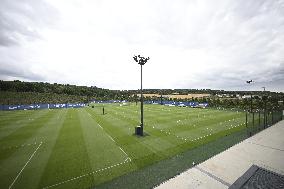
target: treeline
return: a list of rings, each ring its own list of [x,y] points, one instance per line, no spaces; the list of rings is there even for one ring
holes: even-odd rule
[[[6,81],[0,80],[0,91],[23,92],[49,93],[63,94],[70,95],[83,96],[87,96],[99,98],[112,99],[117,99],[123,97],[129,98],[135,94],[139,94],[141,92],[138,90],[112,90],[100,88],[93,86],[89,87],[85,86],[80,86],[65,84],[60,84],[56,83],[52,84],[44,82],[23,82],[18,80],[10,81]],[[200,89],[143,89],[143,94],[159,94],[168,95],[176,93],[181,95],[194,94],[212,94],[210,95],[226,94],[236,96],[237,94],[242,95],[250,95],[251,93],[254,95],[260,95],[267,94],[265,95],[276,96],[283,95],[283,93],[272,92],[268,91],[262,92],[264,91],[226,91],[222,90]]]
[[[192,101],[202,103],[208,103],[210,107],[215,107],[230,108],[228,109],[234,108],[246,110],[250,110],[251,108],[255,111],[261,110],[265,109],[270,111],[275,110],[283,110],[284,108],[283,99],[284,101],[284,95],[269,95],[269,93],[265,93],[265,95],[261,96],[253,96],[252,100],[249,98],[220,98],[216,96],[205,97],[201,98],[181,99],[171,99],[174,101],[185,102]],[[163,99],[156,97],[149,98],[151,97],[145,97],[145,100],[152,100],[156,101],[160,103],[164,103],[162,102],[168,99],[164,98],[161,98]]]
[[[94,86],[94,87],[79,86],[66,84],[59,84],[55,83],[53,84],[41,82],[22,82],[18,80],[12,81],[5,81],[1,80],[0,83],[0,91],[22,92],[26,92],[45,93],[66,94],[66,95],[87,96],[94,96],[103,97],[110,94],[110,90],[106,89],[98,88]]]
[[[116,100],[139,101],[140,90],[112,90],[100,88],[93,86],[92,87],[71,85],[67,84],[59,84],[55,83],[53,84],[41,82],[24,82],[16,80],[14,81],[6,81],[0,80],[0,104],[22,104],[45,103],[75,103],[82,102],[86,103],[95,100]],[[210,97],[185,99],[171,99],[177,101],[187,101],[208,102],[210,106],[215,107],[235,108],[246,109],[250,108],[250,98],[239,98],[244,95],[253,95],[252,105],[254,109],[262,109],[265,107],[272,109],[283,109],[284,93],[271,92],[267,91],[229,91],[205,89],[144,89],[143,94],[160,94],[164,95],[177,94],[183,95],[190,94],[210,94]],[[155,100],[157,101],[162,100],[158,97],[145,97],[145,100]],[[227,94],[224,96],[220,97],[220,94]]]
[[[95,100],[107,100],[111,99],[122,100],[129,96],[123,91],[118,91],[99,88],[95,86],[90,87],[84,86],[80,86],[65,84],[59,84],[55,83],[53,84],[41,82],[23,82],[18,80],[12,81],[6,81],[0,80],[0,104],[23,104],[46,103],[77,103],[82,102],[86,103]]]
[[[278,96],[279,95],[283,95],[283,93],[274,92],[268,91],[229,91],[221,90],[203,89],[143,89],[143,93],[148,94],[159,94],[168,95],[175,94],[175,93],[180,95],[195,94],[210,94],[214,96],[214,95],[225,94],[236,97],[238,95],[242,95],[240,96],[247,95],[251,95],[249,94],[257,95],[261,95],[265,94],[266,95],[270,95],[274,96],[274,95]],[[134,94],[137,93],[138,90],[130,90],[130,92]]]
[[[61,84],[55,83],[53,84],[41,82],[23,82],[18,80],[12,81],[6,81],[0,80],[0,91],[18,92],[24,93],[20,96],[25,96],[24,92],[25,93],[29,92],[33,92],[35,95],[44,94],[45,94],[51,98],[53,97],[47,94],[52,94],[69,95],[69,98],[66,100],[71,100],[72,98],[76,99],[81,98],[85,99],[85,101],[89,101],[94,99],[99,100],[107,100],[111,99],[120,100],[124,98],[128,98],[130,95],[128,91],[112,90],[107,89],[99,88],[95,86],[88,87],[86,86],[80,86],[65,84]]]
[[[19,92],[1,91],[0,96],[0,104],[7,105],[16,105],[37,104],[43,104],[64,103],[77,103],[88,102],[88,97],[86,96],[69,95],[65,94],[47,93],[26,92]]]
[[[245,110],[249,110],[252,108],[253,111],[260,111],[265,109],[269,111],[279,110],[283,110],[284,106],[283,102],[284,96],[270,95],[265,95],[263,96],[253,96],[252,100],[249,98],[240,99],[236,98],[208,98],[207,101],[210,105],[212,107],[213,107],[236,108]]]

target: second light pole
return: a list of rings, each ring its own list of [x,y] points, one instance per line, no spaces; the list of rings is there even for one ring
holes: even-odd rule
[[[143,116],[143,99],[142,78],[142,66],[150,59],[149,57],[145,58],[139,55],[137,57],[136,54],[133,58],[141,67],[141,123],[139,128],[139,126],[135,128],[135,134],[138,135],[143,136],[143,129],[144,125]]]
[[[250,101],[250,111],[252,114],[252,107],[253,103],[252,96],[252,90],[250,93],[251,96]],[[248,84],[250,84],[254,81],[252,80],[250,80],[245,82]]]

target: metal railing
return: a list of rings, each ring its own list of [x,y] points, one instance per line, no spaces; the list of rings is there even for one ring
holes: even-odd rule
[[[268,111],[246,112],[246,128],[248,137],[249,137],[269,127],[282,120],[283,118],[283,111],[277,110],[279,111]]]

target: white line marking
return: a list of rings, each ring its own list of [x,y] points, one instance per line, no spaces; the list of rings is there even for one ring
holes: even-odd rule
[[[129,157],[127,158],[122,162],[118,163],[114,165],[109,166],[95,171],[91,172],[75,177],[61,182],[51,185],[47,186],[42,189],[45,189],[55,187],[59,185],[64,184],[71,181],[79,179],[86,176],[90,175],[106,170],[117,166],[122,165],[128,162],[128,158],[130,163],[131,161],[131,160]]]
[[[115,142],[113,138],[109,135],[107,136],[114,142]]]
[[[27,146],[39,144],[37,143],[28,143],[26,144],[25,144],[14,146],[4,147],[0,149],[2,150],[15,148],[18,148]]]
[[[99,123],[98,126],[102,129],[103,129],[101,125]]]
[[[42,141],[30,157],[26,163],[20,171],[12,183],[9,187],[9,189],[11,189],[13,185],[16,181],[22,172],[33,157],[42,144]]]
[[[119,147],[122,152],[127,156],[127,159],[129,157],[125,151],[120,147]]]
[[[104,133],[117,145],[120,149],[127,157],[128,158],[130,159],[131,162],[131,160],[130,158],[125,151],[119,146],[118,145],[112,137],[106,132]],[[102,126],[99,124],[97,125],[103,130],[104,130]]]

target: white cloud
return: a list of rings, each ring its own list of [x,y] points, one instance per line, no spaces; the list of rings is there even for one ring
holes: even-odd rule
[[[243,90],[246,86],[244,81],[250,79],[256,80],[255,89],[261,90],[260,85],[266,85],[269,90],[284,91],[284,87],[280,85],[284,77],[284,47],[282,43],[284,39],[284,1],[252,1],[230,1],[220,0],[214,1],[206,0],[190,1],[180,0],[175,2],[166,0],[152,1],[133,0],[111,1],[74,0],[70,1],[58,0],[40,1],[34,4],[34,0],[25,0],[20,5],[3,0],[6,7],[1,9],[6,11],[0,15],[0,24],[4,29],[0,30],[0,45],[1,67],[5,65],[6,71],[0,71],[0,79],[18,78],[28,80],[44,80],[52,82],[69,83],[81,85],[95,85],[99,87],[115,89],[139,89],[140,75],[139,65],[135,64],[132,56],[137,53],[151,58],[144,68],[144,88],[206,88],[235,89]],[[20,17],[29,21],[28,25],[15,19]],[[36,10],[45,6],[49,6],[47,10],[42,13]],[[18,67],[18,74],[6,70]],[[17,44],[11,45],[10,37],[17,40]],[[27,39],[27,32],[35,35],[30,35]],[[7,36],[8,31],[12,31],[10,36]],[[26,77],[30,73],[31,77]]]

